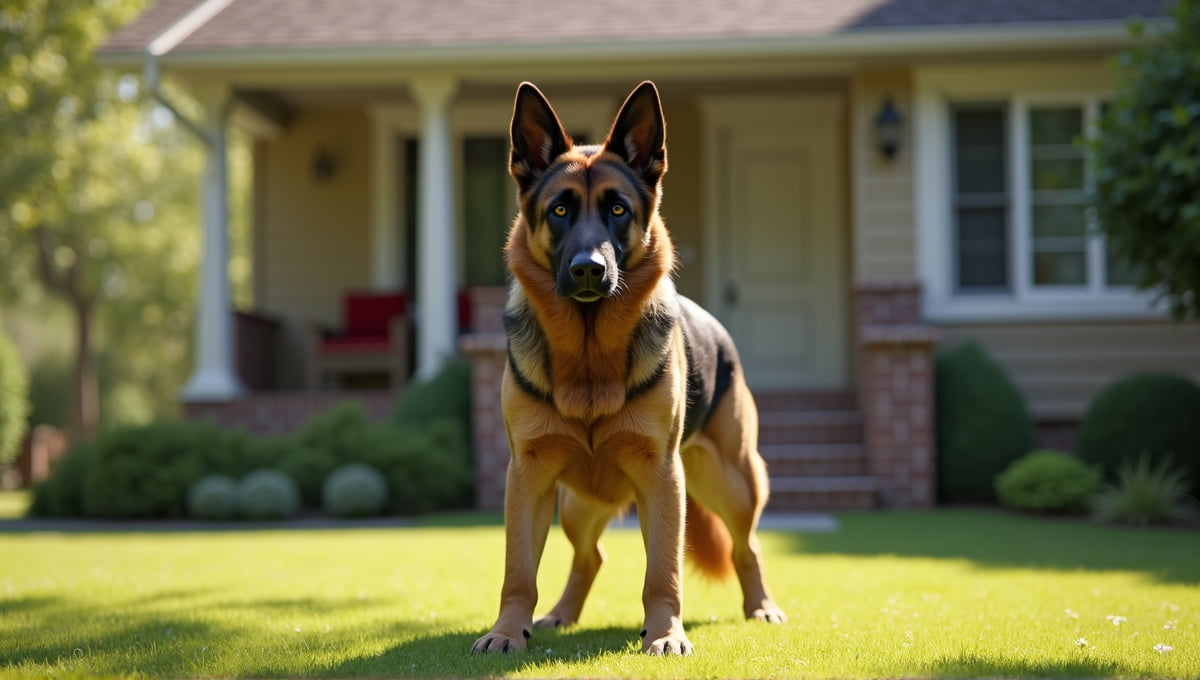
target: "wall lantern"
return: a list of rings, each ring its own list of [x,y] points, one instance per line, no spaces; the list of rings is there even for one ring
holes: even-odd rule
[[[333,176],[335,169],[336,163],[334,158],[327,148],[322,145],[317,147],[313,154],[311,164],[311,170],[314,181],[323,182],[330,180]]]
[[[886,96],[874,120],[874,124],[877,147],[879,152],[885,159],[890,160],[896,156],[900,148],[903,131],[903,117],[895,107],[891,96]]]

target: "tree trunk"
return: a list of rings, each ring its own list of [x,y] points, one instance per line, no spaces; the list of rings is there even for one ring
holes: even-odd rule
[[[76,337],[75,358],[73,372],[73,402],[71,416],[71,434],[76,441],[89,438],[94,435],[98,427],[100,415],[99,386],[96,357],[92,342],[92,306],[89,301],[76,298],[71,301],[76,320]]]

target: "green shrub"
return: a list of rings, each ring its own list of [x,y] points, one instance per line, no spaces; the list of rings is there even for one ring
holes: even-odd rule
[[[1103,521],[1126,523],[1142,526],[1194,518],[1192,502],[1188,495],[1189,481],[1183,472],[1173,466],[1169,458],[1163,458],[1153,463],[1149,456],[1140,456],[1136,463],[1124,462],[1119,469],[1117,484],[1108,486],[1096,497],[1093,507],[1095,517]]]
[[[393,510],[405,514],[469,507],[472,499],[472,475],[465,433],[460,423],[453,421],[439,421],[423,427],[381,425],[371,430],[365,461],[382,472],[387,482]]]
[[[437,374],[430,379],[410,385],[392,417],[393,422],[400,425],[424,425],[441,420],[454,420],[469,432],[471,417],[471,384],[469,363],[462,359],[452,358],[445,361]]]
[[[368,430],[372,424],[361,404],[354,402],[343,402],[326,411],[311,418],[297,434],[294,441],[297,448],[321,452],[329,456],[336,464],[356,460],[364,449]]]
[[[187,497],[189,515],[193,518],[205,520],[228,520],[236,517],[237,503],[237,483],[233,478],[223,475],[214,474],[203,477],[192,486]]]
[[[0,334],[0,464],[11,462],[17,455],[28,425],[27,419],[30,411],[29,391],[29,378],[25,367],[15,348],[6,337]]]
[[[1038,450],[1015,462],[996,478],[996,489],[998,497],[1003,504],[1016,509],[1040,512],[1079,512],[1088,510],[1090,498],[1099,485],[1101,474],[1098,467],[1088,465],[1067,453],[1051,450]]]
[[[1117,380],[1099,393],[1089,404],[1080,426],[1079,451],[1081,458],[1102,465],[1108,481],[1112,481],[1122,465],[1145,455],[1153,463],[1170,456],[1179,466],[1192,483],[1192,491],[1200,495],[1200,385],[1183,376],[1169,373],[1142,373]]]
[[[988,357],[976,342],[966,342],[938,356],[935,363],[937,450],[937,470],[939,497],[945,502],[989,502],[995,500],[994,478],[1009,465],[1033,448],[1033,423],[1021,395],[1001,366]]]
[[[305,506],[320,507],[322,500],[322,484],[338,466],[339,462],[329,450],[316,449],[300,447],[293,447],[278,459],[276,467],[296,482],[300,493],[301,501]]]
[[[360,463],[350,463],[338,468],[325,480],[322,490],[322,503],[326,512],[337,517],[366,517],[379,515],[387,505],[387,483],[382,474],[371,466]]]
[[[193,484],[206,474],[224,472],[212,463],[221,459],[230,442],[228,435],[210,424],[163,422],[143,426],[118,428],[101,434],[95,440],[95,447],[84,483],[83,508],[87,516],[127,518],[182,517],[186,515],[186,497]]]
[[[296,483],[282,471],[271,469],[261,469],[249,473],[238,482],[237,493],[237,505],[238,515],[246,519],[259,520],[287,519],[295,515],[299,510],[300,496]]]
[[[85,516],[83,503],[85,482],[95,450],[94,442],[86,441],[71,446],[63,457],[54,464],[48,478],[33,487],[33,497],[28,513],[31,517],[65,518],[80,517]]]

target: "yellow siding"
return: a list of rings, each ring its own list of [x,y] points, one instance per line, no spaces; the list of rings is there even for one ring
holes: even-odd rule
[[[287,320],[278,374],[286,387],[301,386],[303,326],[310,320],[333,324],[339,318],[341,297],[347,290],[368,288],[370,281],[369,236],[368,151],[369,120],[362,110],[304,112],[276,139],[258,142],[255,149],[256,179],[255,205],[256,221],[254,262],[255,298],[258,310]],[[317,182],[312,173],[312,158],[318,148],[324,146],[336,162],[331,179]]]
[[[944,327],[947,346],[973,337],[1005,368],[1023,393],[1035,417],[1043,420],[1076,419],[1082,415],[1090,399],[1102,388],[1115,379],[1137,371],[1165,370],[1188,374],[1200,380],[1200,325],[1159,322],[1134,321],[1045,324],[952,325]]]
[[[855,280],[912,279],[918,275],[916,269],[911,122],[912,79],[908,69],[866,70],[857,73],[852,84],[851,137],[854,241],[852,261]],[[905,118],[903,128],[905,136],[897,156],[889,161],[882,158],[875,145],[874,119],[886,97],[891,97],[895,106]]]

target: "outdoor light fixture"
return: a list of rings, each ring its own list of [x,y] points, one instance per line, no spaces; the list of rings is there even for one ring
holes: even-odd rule
[[[903,117],[895,107],[890,95],[884,98],[882,105],[874,120],[875,131],[877,147],[880,153],[885,159],[890,160],[894,158],[898,152],[901,144]]]
[[[336,163],[334,158],[327,148],[322,145],[317,147],[313,154],[312,161],[312,177],[318,182],[322,182],[330,180],[334,173]]]

